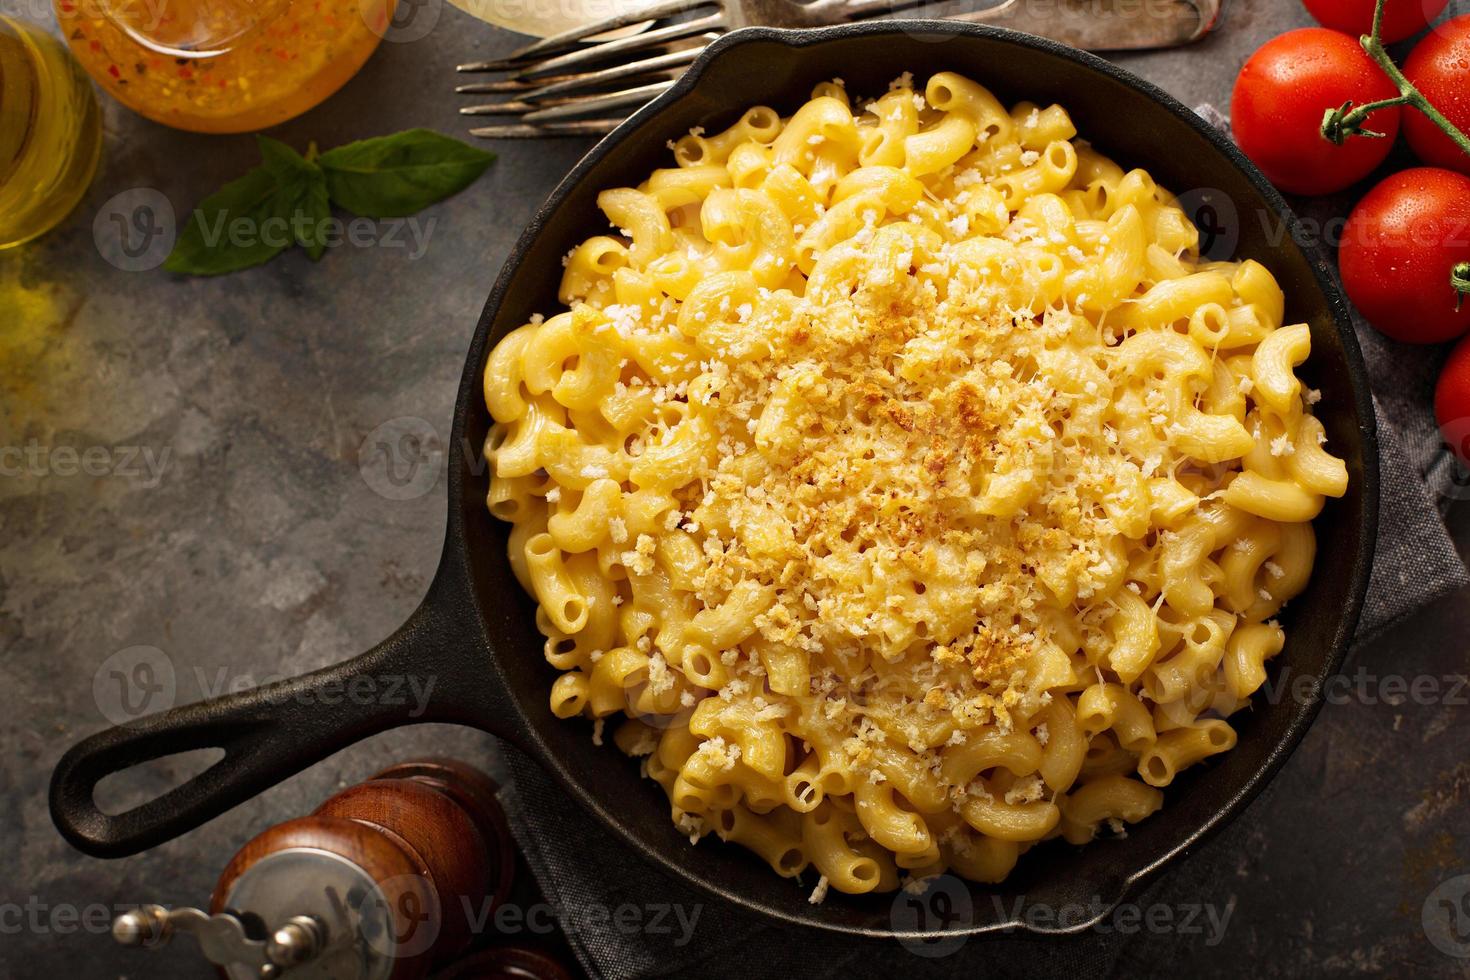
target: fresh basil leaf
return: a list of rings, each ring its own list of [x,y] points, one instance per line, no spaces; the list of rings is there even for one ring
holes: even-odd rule
[[[282,178],[262,165],[234,180],[199,204],[189,217],[164,265],[169,272],[197,275],[218,275],[260,265],[274,257],[295,241],[290,219],[306,187],[306,178],[299,175]]]
[[[320,167],[284,143],[268,137],[256,135],[262,158],[262,167],[276,177],[284,189],[297,185],[301,188],[288,216],[294,241],[305,249],[314,262],[319,260],[325,251],[325,238],[331,215],[325,177]]]
[[[325,171],[330,200],[356,214],[376,218],[408,216],[467,187],[477,179],[494,159],[494,155],[430,130],[414,129],[388,136],[354,142],[323,152],[315,162]]]
[[[257,134],[256,138],[262,159],[262,167],[284,184],[296,179],[307,179],[320,172],[320,168],[283,142]]]
[[[300,244],[314,261],[325,254],[333,201],[361,215],[376,218],[406,216],[455,193],[477,180],[495,156],[431,131],[419,129],[353,143],[317,156],[314,145],[305,157],[279,140],[257,135],[262,164],[204,200],[190,216],[163,266],[172,273],[216,275],[252,267],[268,261],[293,244]]]
[[[310,176],[299,200],[292,220],[296,241],[304,248],[313,261],[319,260],[326,249],[326,238],[331,217],[331,211],[325,175],[318,171]]]

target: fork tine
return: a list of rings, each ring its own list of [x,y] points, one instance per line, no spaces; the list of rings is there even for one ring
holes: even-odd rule
[[[577,27],[532,43],[511,53],[507,58],[521,61],[544,58],[558,50],[568,50],[575,46],[576,42],[648,21],[656,21],[705,6],[719,7],[722,0],[664,0],[644,7],[636,7],[598,22]]]
[[[527,115],[568,106],[570,111],[561,115],[583,115],[589,108],[595,108],[599,105],[614,106],[628,104],[637,95],[647,92],[657,93],[674,81],[674,76],[665,73],[666,77],[661,81],[634,88],[580,95],[565,95],[533,101],[524,98],[512,99],[501,102],[461,107],[459,111],[461,115]]]
[[[694,61],[704,48],[700,46],[674,51],[602,70],[550,80],[541,86],[524,92],[522,98],[529,102],[539,102],[551,97],[576,93],[588,88],[612,81],[635,77],[647,73],[664,72],[672,68],[679,68]],[[710,35],[709,40],[713,40],[714,35]]]
[[[513,100],[500,103],[488,104],[462,107],[458,110],[461,115],[471,116],[486,115],[513,115],[522,114],[533,111],[542,107],[519,100]]]
[[[619,39],[591,44],[582,49],[523,67],[514,77],[525,80],[534,79],[550,74],[588,68],[605,59],[617,54],[638,53],[657,47],[665,42],[681,40],[710,31],[720,32],[724,27],[723,14],[717,13],[702,18],[675,24]]]
[[[498,115],[527,114],[605,96],[620,96],[631,89],[618,89],[611,91],[582,91],[578,89],[568,89],[552,95],[541,95],[539,90],[514,93],[511,98],[500,102],[479,104],[461,107],[458,111],[463,115]],[[665,87],[679,76],[677,69],[643,74],[631,80],[644,82],[643,88]]]
[[[455,66],[455,72],[460,73],[488,73],[512,70],[517,66],[513,63],[507,63],[507,59],[496,59],[497,60],[460,63]]]
[[[465,64],[457,67],[459,72],[487,72],[512,70],[528,62],[572,49],[584,39],[647,21],[653,21],[703,6],[718,6],[719,0],[664,0],[643,8],[630,10],[598,22],[569,30],[543,39],[518,49],[503,58],[490,61]]]
[[[528,123],[546,123],[560,121],[592,112],[640,105],[654,98],[674,84],[673,79],[619,91],[569,99],[560,104],[527,113],[522,119]]]
[[[514,78],[504,78],[491,81],[470,83],[455,86],[456,94],[490,94],[534,92],[551,84],[577,80],[585,76],[578,74],[572,74],[548,79],[526,80]]]
[[[470,135],[483,138],[530,139],[549,137],[566,137],[608,134],[621,123],[622,119],[599,119],[549,123],[541,125],[515,124],[495,125],[470,129]]]

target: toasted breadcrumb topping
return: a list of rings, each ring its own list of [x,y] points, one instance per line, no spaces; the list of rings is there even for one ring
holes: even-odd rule
[[[702,363],[720,452],[681,494],[709,566],[696,578],[694,597],[703,608],[717,608],[744,583],[758,583],[772,599],[756,619],[759,645],[798,651],[813,659],[814,687],[862,692],[863,705],[831,700],[806,720],[848,735],[859,717],[878,722],[846,740],[854,763],[871,764],[864,748],[897,729],[918,752],[948,743],[954,733],[1031,715],[1066,660],[1048,625],[1072,595],[1086,599],[1118,574],[1120,530],[1109,516],[1118,487],[1138,486],[1146,468],[1117,445],[1095,436],[1099,426],[1078,407],[1109,401],[1113,381],[1105,371],[1075,371],[1075,349],[1088,344],[1104,364],[1108,348],[1091,322],[1067,311],[1015,312],[997,300],[996,285],[950,257],[923,229],[887,228],[876,259],[849,243],[851,275],[796,297],[776,294],[739,317],[746,326],[717,359]],[[623,559],[651,568],[655,556],[641,548]],[[755,658],[731,657],[737,678]],[[846,665],[866,662],[874,667],[858,675]]]

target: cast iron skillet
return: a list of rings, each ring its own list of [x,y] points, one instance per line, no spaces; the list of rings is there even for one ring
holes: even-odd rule
[[[1046,40],[982,26],[933,21],[889,21],[805,31],[742,29],[714,43],[675,87],[620,126],[570,172],[522,235],[489,298],[468,353],[450,441],[448,532],[439,570],[421,606],[397,633],[357,659],[265,688],[181,708],[90,737],[66,753],[53,774],[50,809],[61,833],[79,849],[102,858],[129,855],[178,836],[361,738],[413,722],[458,722],[495,733],[530,755],[594,816],[647,858],[715,896],[787,922],[873,936],[919,935],[891,923],[892,896],[840,897],[811,906],[806,891],[735,846],[692,846],[671,824],[665,796],[614,749],[593,746],[587,723],[560,721],[549,712],[547,695],[554,673],[544,662],[529,603],[504,558],[508,529],[485,511],[486,467],[462,449],[482,444],[488,427],[480,377],[490,346],[534,312],[554,310],[562,254],[603,224],[593,200],[599,189],[636,183],[655,166],[669,166],[665,142],[699,124],[716,131],[753,103],[791,112],[820,80],[841,76],[854,93],[879,93],[902,71],[957,70],[993,88],[1004,99],[1064,104],[1085,136],[1126,166],[1146,166],[1166,188],[1215,209],[1199,219],[1230,236],[1231,209],[1240,256],[1257,258],[1273,270],[1288,296],[1288,320],[1310,323],[1314,348],[1304,376],[1324,393],[1320,409],[1334,451],[1346,457],[1352,488],[1315,521],[1320,550],[1311,585],[1285,612],[1289,641],[1272,668],[1324,680],[1338,669],[1355,626],[1369,573],[1377,515],[1377,460],[1373,409],[1358,344],[1323,257],[1309,247],[1281,198],[1230,142],[1165,93],[1097,58]],[[1242,810],[1298,743],[1321,704],[1317,694],[1258,702],[1233,720],[1241,735],[1234,751],[1189,771],[1168,792],[1164,810],[1131,830],[1127,839],[1076,848],[1055,841],[1030,852],[1003,886],[974,888],[972,934],[1018,927],[1044,932],[1085,929],[1164,866]],[[154,801],[120,815],[106,815],[94,804],[94,787],[104,775],[182,751],[213,747],[227,751],[220,763]],[[342,696],[345,685],[410,675],[436,681],[427,712],[410,719],[407,707]],[[1096,917],[1061,925],[1028,922],[1029,907],[1090,906]]]

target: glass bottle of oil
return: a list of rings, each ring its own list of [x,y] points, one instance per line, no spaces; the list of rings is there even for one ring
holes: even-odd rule
[[[0,250],[28,241],[58,224],[82,199],[95,173],[101,150],[100,113],[90,81],[62,44],[40,28],[0,15]]]

